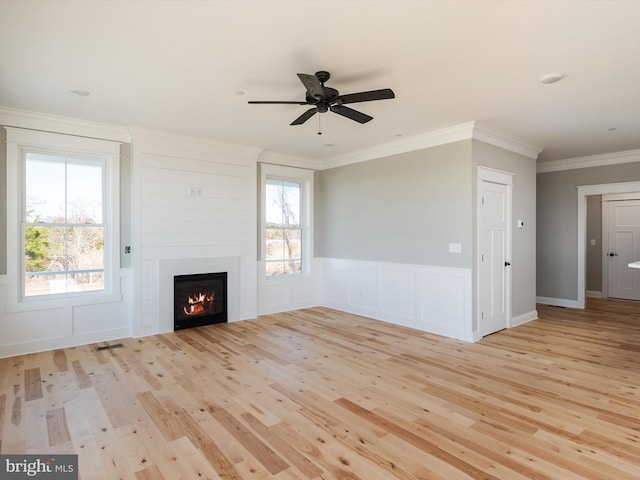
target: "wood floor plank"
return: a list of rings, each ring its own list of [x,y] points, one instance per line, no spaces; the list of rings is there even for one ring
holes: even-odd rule
[[[221,425],[249,452],[268,470],[270,474],[274,475],[288,468],[288,464],[281,459],[270,447],[263,442],[231,414],[225,410],[222,409],[212,414],[215,419]]]
[[[54,363],[59,371],[61,372],[65,372],[68,370],[68,366],[66,354],[65,354],[64,350],[56,350],[53,352],[54,358]]]
[[[137,480],[165,480],[165,477],[161,473],[157,466],[154,465],[138,471],[135,474]]]
[[[125,347],[97,352],[94,344],[0,360],[0,453],[78,453],[80,478],[102,480],[234,479],[243,480],[421,479],[434,480],[629,480],[637,478],[640,466],[640,303],[589,299],[586,311],[538,305],[540,319],[490,336],[471,344],[321,307],[142,338],[116,341]]]
[[[306,457],[288,444],[285,440],[270,429],[250,413],[246,413],[241,416],[247,424],[270,445],[283,456],[297,469],[303,474],[305,478],[313,478],[322,474],[322,470],[318,467]]]
[[[62,407],[46,412],[46,421],[49,444],[49,446],[54,446],[63,443],[71,441],[64,408]]]
[[[40,372],[40,368],[30,368],[25,370],[24,374],[25,376],[24,382],[25,388],[25,401],[30,401],[39,399],[43,398],[42,381]]]
[[[79,388],[82,389],[88,388],[92,385],[90,377],[87,374],[78,360],[72,361],[72,366],[78,382],[79,384]]]

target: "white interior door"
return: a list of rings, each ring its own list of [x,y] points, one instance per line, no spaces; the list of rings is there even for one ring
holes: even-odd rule
[[[640,300],[640,270],[627,267],[629,263],[640,260],[640,200],[625,200],[608,202],[608,249],[605,251],[608,275],[608,297],[631,300]]]
[[[479,269],[478,280],[479,320],[479,332],[482,337],[508,327],[510,312],[510,284],[511,280],[510,267],[511,238],[510,234],[511,188],[510,184],[495,183],[491,181],[481,180],[479,184],[479,213],[478,217],[479,229],[478,253]]]

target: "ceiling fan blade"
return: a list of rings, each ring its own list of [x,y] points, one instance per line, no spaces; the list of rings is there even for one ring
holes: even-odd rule
[[[248,101],[249,104],[284,104],[303,105],[307,105],[307,102],[293,101]]]
[[[303,113],[303,114],[293,121],[290,125],[298,125],[302,124],[308,120],[310,118],[317,113],[317,109],[315,108],[311,108]]]
[[[325,94],[323,86],[315,75],[304,74],[298,73],[298,76],[305,87],[307,91],[308,96],[315,99],[321,99],[325,98]]]
[[[383,89],[350,94],[342,95],[337,98],[337,102],[340,104],[356,103],[361,102],[379,100],[390,99],[395,98],[395,94],[392,90],[387,88],[388,89]]]
[[[360,123],[363,124],[373,119],[374,118],[363,113],[347,107],[340,105],[335,105],[330,107],[331,111],[345,117]]]

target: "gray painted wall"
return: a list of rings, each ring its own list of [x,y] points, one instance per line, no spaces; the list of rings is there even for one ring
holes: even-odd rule
[[[577,301],[577,190],[577,186],[634,181],[640,180],[640,163],[625,164],[543,173],[537,175],[537,296]]]
[[[602,292],[602,209],[601,204],[602,196],[597,195],[587,197],[586,223],[587,237],[586,260],[586,290],[594,292]],[[595,240],[596,245],[591,245],[591,240]]]
[[[471,155],[471,139],[453,143],[317,172],[315,179],[315,256],[320,257],[467,268],[472,267],[473,220],[472,216],[473,194]],[[447,253],[449,242],[462,243],[462,254]]]
[[[487,167],[507,172],[513,174],[512,199],[512,256],[511,260],[512,288],[512,316],[526,315],[536,311],[536,231],[537,227],[536,216],[536,160],[480,141],[473,140],[473,157],[474,165]],[[516,220],[524,220],[524,228],[518,229],[516,225]],[[477,196],[474,192],[474,212],[476,211],[476,200]],[[474,231],[476,216],[474,213]]]

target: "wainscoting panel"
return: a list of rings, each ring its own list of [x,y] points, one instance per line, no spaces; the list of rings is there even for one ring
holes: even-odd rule
[[[417,303],[417,289],[419,277],[416,272],[408,271],[398,271],[385,269],[381,271],[382,275],[382,303],[381,307],[384,314],[405,318],[412,321],[417,318],[419,305]]]
[[[5,307],[7,279],[5,275],[0,275],[0,347],[0,358],[80,345],[131,337],[133,294],[132,284],[133,276],[130,269],[121,269],[119,273],[121,290],[115,301],[103,301],[99,303],[78,302],[74,304],[72,299],[65,305],[57,307],[43,305],[43,309],[19,311],[7,311]]]
[[[259,260],[257,269],[258,283],[258,314],[263,315],[311,307],[320,305],[320,282],[318,278],[322,278],[322,262],[313,259],[310,273],[297,276],[278,278],[264,278],[265,264]]]
[[[323,276],[322,305],[332,308],[418,329],[467,341],[474,341],[472,328],[472,281],[471,269],[454,268],[334,259],[323,259]]]
[[[371,266],[358,263],[351,263],[348,268],[349,301],[350,305],[361,311],[370,311],[373,313],[381,310],[381,294],[379,270]]]

